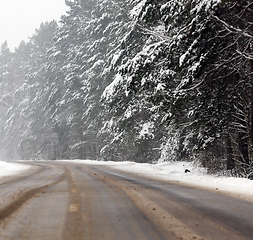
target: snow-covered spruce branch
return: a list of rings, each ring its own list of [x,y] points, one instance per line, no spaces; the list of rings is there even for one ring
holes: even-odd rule
[[[247,119],[248,121],[247,117],[247,115],[246,117],[244,113],[244,115],[239,113],[234,114],[232,116],[240,122],[245,122],[243,123],[247,124]],[[246,128],[245,124],[243,128]]]
[[[245,134],[245,135],[248,134],[247,130],[239,129],[238,128],[232,124],[231,123],[231,127],[229,129],[234,132],[238,132],[238,130],[240,130],[240,133]]]
[[[154,30],[150,30],[142,26],[141,24],[137,23],[136,25],[142,30],[144,34],[148,34],[160,39],[161,40],[165,41],[172,42],[178,39],[178,38],[181,34],[184,31],[188,28],[194,25],[195,19],[193,19],[190,23],[181,29],[180,30],[175,37],[172,38],[160,33],[161,32],[158,32]]]
[[[241,133],[243,133],[247,134],[247,126],[245,126],[242,124],[235,122],[231,124],[235,130],[241,130]]]
[[[234,107],[237,112],[236,114],[242,116],[244,119],[248,117],[248,114],[243,111],[240,109],[235,105],[234,106]]]
[[[237,34],[241,34],[245,37],[252,39],[253,39],[253,35],[248,32],[244,31],[241,29],[235,27],[229,24],[222,20],[218,17],[214,15],[213,15],[211,11],[208,11],[211,16],[219,22],[222,23],[227,30]]]
[[[141,24],[137,23],[137,26],[141,29],[144,34],[152,35],[153,36],[160,39],[160,40],[167,41],[171,42],[171,38],[156,31],[147,29],[148,28],[144,28]]]
[[[200,82],[190,88],[184,89],[179,89],[182,84],[180,83],[173,92],[174,92],[174,96],[178,94],[179,92],[180,94],[194,90],[200,86],[205,80],[207,76],[205,76]]]

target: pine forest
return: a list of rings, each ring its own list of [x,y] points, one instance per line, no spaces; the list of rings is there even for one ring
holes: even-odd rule
[[[12,52],[8,46],[8,42],[1,44],[0,55],[0,160],[81,159],[92,159],[108,161],[133,161],[143,163],[153,163],[169,161],[196,161],[211,172],[226,172],[234,176],[253,179],[253,4],[252,0],[90,0],[66,0],[68,10],[59,23],[55,21],[42,23],[28,42],[23,41]]]

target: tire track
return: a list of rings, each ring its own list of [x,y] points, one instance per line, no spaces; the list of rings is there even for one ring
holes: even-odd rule
[[[59,177],[56,177],[52,183],[44,185],[40,187],[32,188],[34,189],[28,190],[25,189],[22,191],[20,189],[20,193],[17,193],[13,192],[10,194],[14,195],[13,197],[13,199],[16,193],[16,199],[13,201],[8,205],[1,210],[0,211],[0,221],[4,220],[15,212],[26,202],[30,199],[36,194],[42,191],[48,187],[55,185],[59,183],[64,180],[66,176],[66,172],[64,172],[59,179]],[[18,178],[17,180],[7,183],[10,184],[16,184],[20,182],[18,181],[26,180],[32,177],[37,177],[35,176],[45,171],[45,169],[43,169],[39,170],[34,174],[24,178]],[[44,181],[47,182],[47,179],[42,180]],[[39,180],[37,178],[37,184]]]
[[[0,188],[2,188],[9,187],[9,186],[18,182],[23,181],[30,178],[31,177],[37,175],[35,174],[40,174],[44,169],[40,167],[35,172],[31,173],[30,172],[30,169],[29,172],[30,174],[27,175],[26,174],[23,176],[10,176],[6,177],[7,181],[0,183]],[[1,181],[6,179],[4,178],[2,179],[1,180]],[[7,179],[12,179],[10,180]]]
[[[82,187],[84,195],[82,202],[84,204],[82,207],[82,214],[86,216],[86,222],[83,222],[83,226],[85,239],[98,239],[115,240],[119,238],[123,240],[134,239],[144,239],[148,240],[157,239],[163,240],[167,239],[174,240],[178,239],[172,234],[167,234],[166,238],[145,215],[120,188],[108,183],[107,178],[97,172],[99,171],[90,171],[90,169],[82,166],[77,168],[77,175],[83,180]]]
[[[236,239],[250,239],[243,234],[223,223],[211,218],[203,212],[201,212],[197,209],[194,208],[186,202],[182,202],[173,196],[170,196],[170,191],[166,192],[162,182],[157,181],[157,182],[143,178],[127,177],[129,174],[124,175],[124,173],[119,175],[117,172],[115,175],[111,169],[95,167],[89,167],[90,171],[94,171],[97,177],[102,180],[106,175],[106,182],[119,188],[127,194],[138,208],[154,223],[161,232],[166,231],[169,233],[173,232],[178,239],[211,239],[220,240],[229,239],[229,240]]]

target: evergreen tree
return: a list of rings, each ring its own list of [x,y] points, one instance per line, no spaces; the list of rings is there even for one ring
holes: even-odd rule
[[[69,9],[63,18],[59,27],[55,21],[42,23],[28,43],[23,42],[11,53],[6,42],[1,46],[0,63],[0,114],[1,157],[5,159],[39,159],[86,158],[122,161],[126,160],[142,162],[201,159],[203,165],[215,171],[227,168],[238,176],[252,177],[253,106],[252,97],[253,68],[252,47],[253,32],[252,25],[253,6],[251,1],[186,0],[166,1],[132,0],[128,2],[120,0],[106,1],[84,0],[66,1]]]
[[[211,52],[205,38],[211,37],[207,35],[203,35],[210,30],[210,16],[207,11],[216,4],[216,1],[211,1],[207,3],[200,1],[170,1],[166,3],[159,1],[153,2],[145,1],[138,5],[131,11],[134,19],[134,25],[133,29],[124,40],[124,44],[127,49],[125,58],[118,69],[118,74],[114,81],[105,91],[104,96],[110,107],[117,114],[115,126],[121,137],[121,122],[127,122],[131,127],[128,129],[139,129],[133,134],[131,134],[131,142],[135,142],[142,131],[142,126],[152,126],[150,134],[153,138],[150,142],[149,149],[158,149],[164,146],[168,146],[167,141],[177,143],[177,146],[172,146],[175,156],[168,156],[172,159],[181,159],[190,155],[186,152],[198,147],[197,140],[192,139],[191,142],[189,138],[196,138],[197,133],[192,130],[192,122],[197,95],[196,90],[203,80],[199,78],[201,70],[208,60],[208,54]],[[141,115],[141,112],[145,112],[146,119],[134,117]],[[178,130],[178,134],[170,130],[175,126]],[[174,138],[170,135],[164,134],[165,130],[169,133],[173,133]],[[159,159],[159,154],[156,153],[156,158],[150,157],[154,159]],[[190,146],[185,146],[190,142]],[[164,151],[173,151],[168,149]],[[122,129],[125,129],[125,124]]]

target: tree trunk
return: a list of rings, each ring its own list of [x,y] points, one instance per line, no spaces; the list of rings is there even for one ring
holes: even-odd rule
[[[227,170],[231,170],[235,167],[235,163],[233,157],[233,151],[231,141],[229,134],[227,134],[226,145],[227,161]]]
[[[250,73],[251,83],[251,91],[250,114],[250,133],[248,147],[249,160],[249,164],[250,166],[253,162],[253,60],[249,60]],[[248,48],[250,54],[252,51],[251,47]]]

